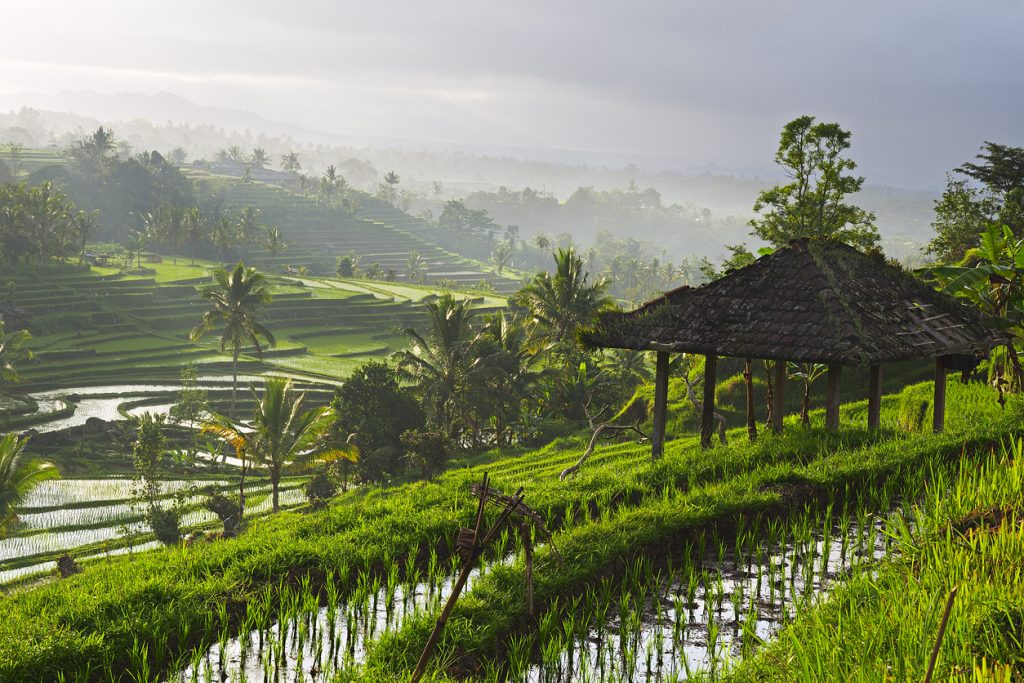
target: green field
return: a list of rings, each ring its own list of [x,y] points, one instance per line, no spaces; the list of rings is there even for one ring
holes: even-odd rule
[[[205,311],[198,289],[209,280],[214,263],[200,261],[192,265],[182,258],[177,266],[167,262],[146,264],[144,271],[123,272],[114,268],[82,268],[68,264],[9,274],[13,303],[27,314],[28,326],[34,337],[31,346],[40,361],[24,367],[25,390],[73,386],[175,379],[186,361],[200,362],[208,372],[224,376],[229,358],[216,348],[215,332],[193,344],[186,336]],[[274,370],[307,378],[338,380],[359,364],[370,358],[384,358],[404,347],[401,329],[423,325],[422,302],[438,293],[426,287],[324,278],[271,276],[273,300],[260,314],[281,343],[261,359],[250,353],[243,358],[244,371],[253,375]],[[505,300],[494,296],[472,297],[481,311],[497,310]]]
[[[558,473],[581,455],[583,438],[560,439],[537,451],[492,451],[471,467],[453,469],[436,481],[353,491],[322,513],[284,513],[259,522],[237,539],[110,560],[90,568],[82,575],[2,598],[6,619],[0,625],[0,680],[50,680],[59,675],[130,680],[159,671],[216,669],[218,647],[228,647],[237,633],[260,634],[259,652],[288,671],[296,654],[319,642],[322,654],[332,650],[318,615],[322,605],[335,606],[322,616],[333,621],[330,637],[341,634],[364,654],[337,659],[336,680],[394,680],[408,677],[455,567],[451,542],[458,528],[470,524],[474,504],[467,487],[486,471],[503,491],[524,485],[528,502],[545,517],[561,560],[547,546],[537,550],[534,597],[540,613],[563,622],[565,605],[574,605],[605,584],[613,593],[623,586],[624,568],[644,556],[658,563],[695,561],[698,538],[732,547],[738,520],[801,519],[808,505],[843,505],[853,516],[883,511],[888,501],[916,494],[963,459],[973,461],[1019,427],[1020,405],[1015,399],[1003,412],[983,385],[950,386],[951,411],[945,434],[908,434],[895,426],[900,396],[884,398],[885,427],[879,434],[851,427],[836,435],[791,424],[787,433],[746,444],[739,429],[729,433],[733,445],[702,451],[692,436],[671,441],[664,461],[651,463],[647,446],[624,442],[602,445],[575,479],[559,482]],[[538,641],[525,618],[523,566],[516,534],[505,534],[455,611],[439,647],[433,675],[465,675],[490,681],[513,661],[528,667],[544,661],[545,647],[557,654],[565,641]],[[278,621],[295,626],[286,643],[266,629]],[[863,417],[864,402],[843,406],[843,420]],[[422,586],[423,599],[402,598],[402,587]],[[928,385],[905,390],[927,398]]]

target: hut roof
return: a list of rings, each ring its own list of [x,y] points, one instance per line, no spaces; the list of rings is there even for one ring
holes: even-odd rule
[[[668,292],[630,312],[615,312],[602,315],[597,325],[583,334],[583,341],[591,346],[713,354],[727,356],[853,365],[962,354],[980,356],[1004,340],[984,323],[979,311],[935,290],[877,254],[865,254],[837,241],[800,239],[750,265],[697,288],[684,287]]]

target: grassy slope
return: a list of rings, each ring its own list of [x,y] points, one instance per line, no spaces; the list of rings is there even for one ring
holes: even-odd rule
[[[323,513],[304,515],[286,513],[260,523],[239,539],[183,550],[164,550],[131,559],[119,559],[74,578],[2,599],[0,607],[8,617],[0,622],[0,680],[47,680],[57,674],[124,662],[136,638],[148,643],[155,664],[167,664],[167,652],[180,652],[179,640],[193,641],[217,604],[228,602],[228,614],[241,614],[245,601],[267,583],[307,575],[321,578],[330,570],[349,577],[362,567],[378,572],[412,552],[424,560],[427,547],[445,548],[458,528],[468,524],[473,505],[466,488],[488,468],[501,488],[527,487],[528,501],[557,520],[570,508],[578,509],[593,501],[602,507],[617,499],[613,533],[597,524],[572,527],[558,537],[558,546],[574,560],[572,573],[547,572],[537,591],[540,604],[625,552],[657,542],[665,532],[711,521],[744,505],[777,506],[780,494],[760,490],[766,483],[799,479],[832,486],[882,474],[923,459],[958,451],[963,441],[985,442],[1009,430],[989,394],[976,387],[953,386],[950,401],[960,407],[946,435],[908,436],[851,430],[838,439],[816,431],[791,430],[786,436],[702,452],[692,436],[671,442],[665,462],[650,464],[646,447],[627,443],[602,446],[577,479],[559,483],[557,473],[577,458],[583,445],[578,439],[560,440],[538,451],[522,454],[501,453],[499,462],[449,472],[436,482],[352,493]],[[515,567],[488,575],[458,612],[460,623],[480,628],[472,642],[494,638],[521,623]],[[423,633],[421,622],[382,642],[374,666],[381,670],[402,670]],[[664,486],[693,492],[689,505],[669,507],[657,504]],[[892,397],[886,399],[886,411],[895,409]]]
[[[902,555],[880,568],[872,567],[856,575],[819,607],[802,615],[782,633],[778,640],[729,676],[734,682],[923,680],[948,594],[957,588],[933,680],[1010,682],[1024,676],[1024,448],[1018,439],[980,466],[965,465],[957,480],[937,487],[905,527],[895,529]]]
[[[206,309],[196,287],[209,278],[214,263],[181,258],[178,263],[147,264],[144,272],[123,273],[113,268],[80,269],[61,264],[11,274],[15,304],[27,311],[35,338],[31,345],[41,361],[23,368],[27,388],[64,387],[72,385],[133,382],[176,378],[181,366],[190,360],[203,364],[209,374],[227,375],[228,357],[218,352],[215,330],[198,343],[188,342],[187,333]],[[243,359],[244,369],[250,372],[276,368],[287,373],[335,379],[346,376],[360,363],[371,358],[384,358],[405,345],[398,328],[423,324],[423,302],[438,292],[424,287],[314,278],[303,280],[271,276],[274,301],[261,312],[266,325],[280,338],[280,346],[261,360],[248,353]],[[505,304],[504,298],[472,297],[481,310],[493,310]]]

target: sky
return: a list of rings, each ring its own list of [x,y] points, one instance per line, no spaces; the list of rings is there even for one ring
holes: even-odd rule
[[[465,146],[502,145],[529,156],[536,148],[604,152],[672,166],[757,172],[771,168],[779,132],[785,122],[803,113],[839,123],[854,133],[851,154],[870,181],[910,187],[941,187],[945,172],[971,158],[984,139],[1024,146],[1024,3],[1013,0],[860,0],[856,2],[776,0],[641,1],[557,0],[390,2],[219,0],[162,2],[111,0],[96,2],[37,0],[4,4],[5,31],[0,46],[0,94],[11,96],[89,90],[101,93],[174,93],[201,105],[239,109],[308,128],[352,135]]]

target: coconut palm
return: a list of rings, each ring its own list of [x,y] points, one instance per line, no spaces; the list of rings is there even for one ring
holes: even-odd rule
[[[209,229],[208,221],[206,217],[198,207],[193,207],[186,210],[183,217],[183,231],[187,240],[191,245],[192,265],[195,265],[195,258],[200,244],[207,238]]]
[[[264,237],[259,243],[272,254],[276,258],[277,254],[287,249],[289,245],[284,239],[278,227],[277,226],[264,228]]]
[[[312,462],[335,461],[343,458],[353,461],[357,457],[355,446],[349,444],[327,447],[322,443],[336,416],[330,407],[320,407],[302,411],[304,393],[294,391],[292,379],[272,377],[267,379],[261,396],[254,387],[252,391],[256,406],[250,429],[245,429],[220,416],[203,426],[204,431],[215,434],[231,445],[243,460],[261,465],[267,470],[272,486],[272,505],[274,513],[279,510],[279,484],[285,468],[305,466]]]
[[[407,273],[409,281],[414,283],[418,282],[422,282],[426,265],[422,256],[419,251],[414,251],[409,254],[407,261]]]
[[[470,325],[474,315],[469,302],[457,300],[449,293],[425,304],[428,315],[428,328],[425,336],[410,327],[403,332],[411,340],[411,349],[397,354],[399,376],[413,383],[425,402],[424,406],[430,420],[449,437],[454,438],[463,425],[461,421],[467,406],[473,399],[471,393],[473,376],[479,368],[478,358],[474,351],[474,336]]]
[[[265,168],[270,163],[270,157],[264,148],[258,147],[253,150],[249,160],[252,167],[259,169]]]
[[[582,260],[573,248],[560,249],[553,255],[556,266],[555,275],[545,272],[536,274],[531,282],[516,294],[517,302],[529,310],[540,329],[540,339],[568,348],[575,342],[577,331],[594,320],[599,312],[612,306],[614,300],[606,293],[607,283],[602,279],[592,284],[588,283],[589,274],[584,268]]]
[[[297,172],[301,170],[302,166],[300,162],[298,153],[293,150],[281,155],[281,167],[283,171],[290,172]]]
[[[203,292],[203,296],[211,305],[211,309],[206,312],[199,324],[192,329],[189,336],[192,341],[196,341],[219,322],[225,325],[220,340],[220,350],[224,351],[230,348],[232,356],[232,389],[229,415],[233,417],[236,399],[238,358],[244,345],[249,344],[253,346],[258,357],[262,358],[264,341],[269,348],[277,345],[273,334],[257,320],[256,313],[259,306],[270,302],[271,296],[266,278],[253,268],[248,268],[240,260],[230,273],[223,268],[214,272],[214,284]]]
[[[238,241],[242,243],[246,256],[248,256],[248,248],[254,239],[262,230],[260,219],[261,210],[253,206],[248,206],[243,209],[239,215],[237,226],[237,235]]]
[[[0,435],[0,538],[5,537],[8,527],[16,520],[15,509],[32,489],[42,482],[59,477],[59,473],[55,466],[50,463],[34,459],[25,459],[24,448],[28,441],[27,438],[20,439],[15,433]]]

